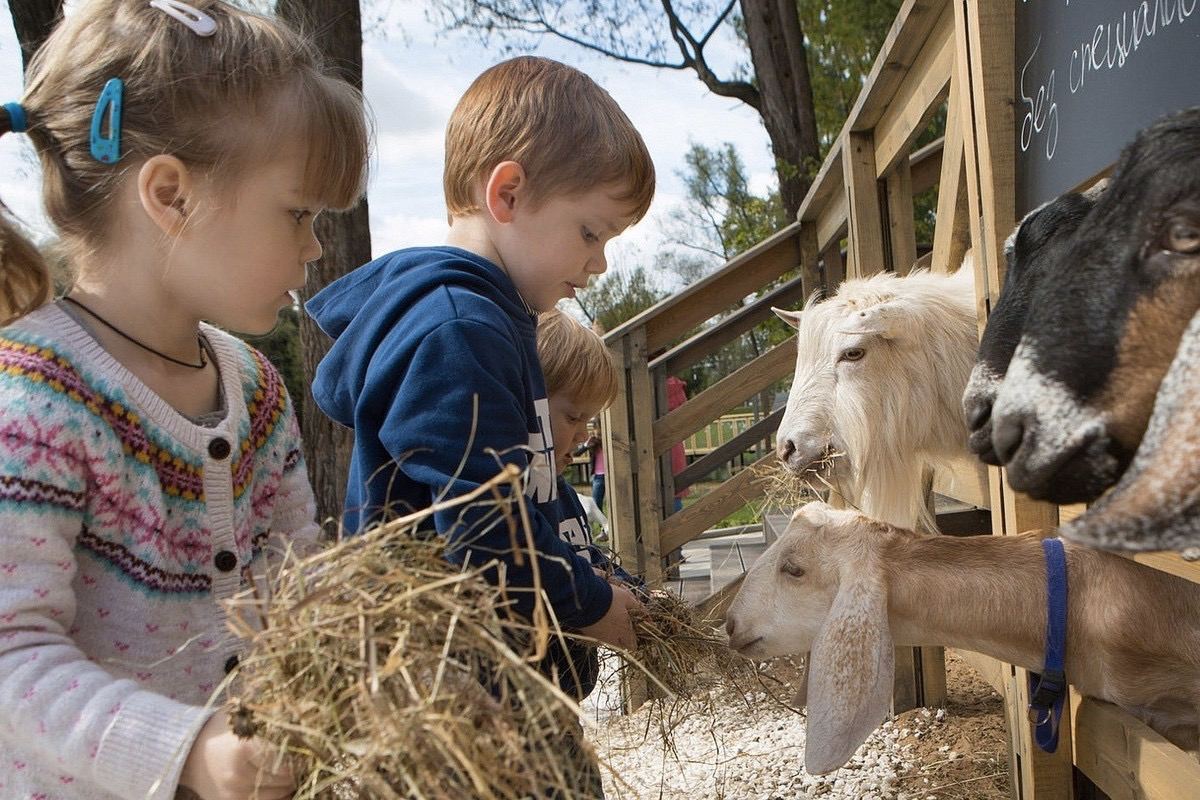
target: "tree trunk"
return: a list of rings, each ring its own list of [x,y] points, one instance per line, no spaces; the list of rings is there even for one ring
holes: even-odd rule
[[[325,417],[311,398],[311,383],[317,365],[329,349],[330,340],[305,313],[300,315],[300,327],[306,394],[305,413],[302,420],[302,431],[309,474],[315,492],[320,519],[341,518],[353,439],[351,432]],[[295,27],[314,37],[328,64],[346,80],[362,90],[362,41],[360,3],[343,0],[277,0],[277,14]],[[323,246],[322,258],[310,265],[304,299],[355,267],[370,260],[371,254],[368,207],[365,196],[353,210],[341,213],[326,212],[316,222],[316,232]]]
[[[49,35],[62,16],[62,0],[8,0],[14,27],[22,52],[23,70],[28,70],[29,63],[34,54]]]
[[[820,161],[820,156],[813,97],[804,39],[795,0],[740,0],[752,62],[762,99],[761,116],[770,139],[779,177],[781,198],[789,219],[794,219]]]

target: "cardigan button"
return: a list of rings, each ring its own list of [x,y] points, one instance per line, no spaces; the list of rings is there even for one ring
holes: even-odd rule
[[[226,439],[218,437],[213,439],[209,442],[208,449],[209,454],[213,459],[222,460],[226,458],[230,455],[231,449],[230,443]]]
[[[237,557],[233,552],[226,550],[217,552],[214,558],[214,563],[218,570],[225,572],[229,572],[236,568],[237,564]]]
[[[236,655],[231,655],[226,661],[224,665],[224,670],[226,674],[230,673],[239,665],[239,657]]]

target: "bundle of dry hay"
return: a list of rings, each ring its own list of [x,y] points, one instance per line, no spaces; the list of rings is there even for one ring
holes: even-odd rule
[[[477,492],[390,523],[303,560],[289,555],[266,596],[242,596],[234,610],[255,621],[234,626],[250,642],[232,701],[240,733],[258,735],[291,763],[300,783],[296,798],[517,798],[531,796],[579,797],[581,765],[591,754],[580,738],[577,707],[531,665],[542,655],[552,628],[544,606],[534,615],[536,626],[505,615],[512,598],[480,575],[488,565],[463,570],[443,560],[443,542],[413,536],[419,524],[436,510],[471,503],[487,503],[507,519],[514,539],[528,535],[518,471],[512,467]],[[506,497],[496,490],[508,482]]]
[[[729,648],[718,619],[705,617],[696,608],[673,593],[663,590],[651,590],[643,594],[643,605],[631,615],[637,643],[631,662],[635,669],[642,671],[659,690],[681,699],[693,698],[717,682],[737,683],[750,665],[745,658]]]
[[[829,473],[833,464],[843,454],[831,452],[802,473],[797,473],[787,467],[776,458],[765,459],[752,467],[755,477],[755,483],[763,485],[766,506],[790,510],[820,497],[824,494],[837,492],[835,488],[824,476]]]

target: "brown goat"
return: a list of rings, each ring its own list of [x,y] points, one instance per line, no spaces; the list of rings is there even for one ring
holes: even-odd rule
[[[814,502],[797,511],[785,533],[752,566],[726,617],[731,647],[754,659],[810,651],[806,769],[815,775],[841,767],[889,713],[893,680],[895,645],[940,645],[975,651],[1036,671],[1043,667],[1047,595],[1044,557],[1039,535],[955,538],[922,535]],[[1200,731],[1200,587],[1115,555],[1065,543],[1069,589],[1066,675],[1080,692],[1120,705],[1180,746],[1195,749]]]

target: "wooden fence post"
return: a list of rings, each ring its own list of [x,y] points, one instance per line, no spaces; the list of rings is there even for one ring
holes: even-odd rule
[[[991,305],[997,298],[1004,271],[1003,242],[1015,224],[1014,146],[1013,142],[1014,0],[954,0],[958,47],[961,111],[960,122],[964,136],[971,235],[975,256],[977,292]],[[1068,800],[1074,796],[1070,710],[1065,708],[1057,751],[1050,755],[1037,748],[1027,719],[1028,671],[1006,664],[1005,705],[1011,739],[1010,771],[1015,795],[1023,800]],[[1050,528],[1057,524],[1057,508],[1015,494],[997,469],[991,469],[993,532],[1010,535],[1034,528]]]

